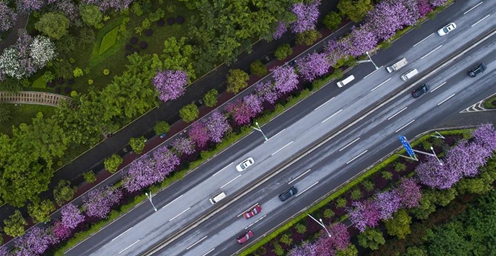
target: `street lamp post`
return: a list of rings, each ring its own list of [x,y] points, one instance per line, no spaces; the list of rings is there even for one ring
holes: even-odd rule
[[[151,191],[150,193],[145,192],[146,197],[148,198],[150,202],[153,207],[154,211],[157,211],[157,209],[154,204],[152,200],[152,195]]]
[[[307,215],[321,226],[322,226],[328,235],[328,237],[331,237],[331,235],[327,228],[324,224],[322,220],[322,219],[317,220],[312,216],[309,214],[307,214]]]
[[[268,139],[260,127],[258,123],[259,122],[255,122],[255,125],[258,127],[251,127],[255,130],[261,132],[261,133],[263,136],[266,142],[267,140],[268,142]]]
[[[430,148],[433,153],[433,155],[437,160],[439,164],[440,165],[441,165],[442,167],[443,163],[437,156],[437,155],[432,146]]]
[[[376,65],[369,54],[368,50],[367,52],[366,50],[366,55],[367,55],[370,61],[374,66],[376,70],[379,69],[377,65]]]

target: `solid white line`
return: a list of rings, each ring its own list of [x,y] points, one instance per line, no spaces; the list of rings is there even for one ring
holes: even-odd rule
[[[386,83],[392,79],[390,78],[389,78],[383,82],[372,89],[370,90],[373,91],[375,90]]]
[[[212,177],[216,175],[227,168],[228,167],[234,163],[232,161],[231,163],[220,170],[212,175]]]
[[[234,178],[219,188],[223,189],[221,188],[223,188],[235,180],[241,176],[241,174],[240,174]]]
[[[308,190],[317,184],[318,184],[319,181],[316,182],[305,189],[296,195],[295,197],[297,197],[301,195]]]
[[[464,11],[464,15],[468,13],[483,3],[482,0],[481,2],[471,8],[465,12]]]
[[[420,58],[420,59],[424,59],[425,58],[434,52],[442,47],[442,45],[439,46],[432,50],[428,53]]]
[[[184,195],[182,195],[178,197],[169,203],[162,207],[162,209],[166,207],[174,202],[183,196]]]
[[[283,149],[293,143],[293,141],[290,142],[275,152],[270,155],[272,156],[276,154]]]
[[[368,150],[366,150],[364,151],[347,162],[345,163],[348,164],[355,160],[359,157],[366,153]]]
[[[349,143],[339,150],[339,152],[340,152],[348,147],[360,139],[359,137]]]
[[[293,183],[295,181],[310,171],[312,170],[310,169],[309,169],[303,173],[299,175],[294,179],[287,183],[289,184]]]
[[[415,121],[415,119],[412,120],[395,131],[395,133],[397,133],[409,125]]]
[[[446,84],[446,81],[442,83],[430,91],[433,92],[445,84]]]
[[[387,119],[388,120],[392,119],[393,118],[408,108],[406,107],[404,107],[404,108],[394,114]]]
[[[272,139],[284,131],[286,130],[284,129],[282,130],[270,138],[271,139]]]
[[[260,221],[267,216],[265,215],[263,216],[254,222],[244,228],[245,230],[249,228]]]
[[[451,95],[442,101],[437,104],[439,106],[454,96],[456,95],[454,94]]]
[[[174,219],[178,217],[190,209],[190,207],[189,207],[183,211],[171,219],[170,218],[169,222],[174,220]]]
[[[335,98],[334,96],[333,98],[332,98],[328,100],[324,103],[322,104],[318,107],[314,109],[314,111],[320,108]]]
[[[194,243],[185,249],[188,250],[205,239],[208,237],[206,236],[202,238]]]
[[[488,15],[484,17],[475,23],[470,26],[472,27],[476,26],[476,25],[484,20],[490,16],[490,14],[488,14]]]
[[[429,38],[435,34],[433,32],[432,34],[423,39],[417,43],[412,46],[415,47]]]
[[[212,249],[201,256],[205,256],[215,250],[215,248]]]
[[[344,109],[341,109],[339,110],[333,114],[329,117],[322,121],[323,124],[325,122],[336,115],[342,111]]]
[[[116,240],[118,238],[123,235],[127,232],[132,229],[132,227],[130,228],[124,232],[122,233],[118,236],[111,240],[112,241]]]
[[[141,240],[137,240],[137,241],[127,247],[118,253],[120,254],[134,245],[140,241]]]
[[[380,70],[383,66],[379,67],[377,67],[379,68],[375,70],[364,77],[363,79],[365,79],[369,76],[375,73],[375,72]]]

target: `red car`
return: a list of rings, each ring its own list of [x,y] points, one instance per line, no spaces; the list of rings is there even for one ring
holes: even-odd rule
[[[248,211],[243,214],[244,218],[247,219],[248,219],[260,213],[262,209],[260,205],[256,205],[255,207]]]
[[[242,244],[246,242],[251,238],[253,237],[253,233],[250,229],[248,232],[243,235],[237,238],[237,243]]]

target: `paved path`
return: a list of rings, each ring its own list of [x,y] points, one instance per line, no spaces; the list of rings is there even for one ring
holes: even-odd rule
[[[26,28],[29,19],[29,15],[25,13],[18,13],[17,19],[16,20],[16,24],[11,28],[10,32],[4,40],[0,42],[0,53],[2,53],[4,49],[5,49],[12,45],[17,41],[18,35],[18,30]]]
[[[53,93],[30,91],[25,91],[18,93],[4,92],[0,91],[0,103],[24,104],[28,104],[43,105],[57,107],[61,100],[69,100],[70,97],[57,94]]]

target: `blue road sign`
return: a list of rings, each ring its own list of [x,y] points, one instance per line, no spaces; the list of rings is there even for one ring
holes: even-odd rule
[[[415,154],[410,144],[405,136],[399,135],[398,138],[404,147],[407,152],[411,157],[415,156]]]

